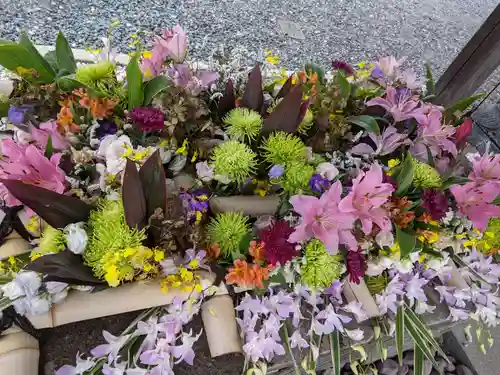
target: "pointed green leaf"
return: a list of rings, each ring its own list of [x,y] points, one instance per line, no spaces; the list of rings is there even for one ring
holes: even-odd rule
[[[402,367],[403,363],[403,358],[405,330],[404,325],[404,306],[400,305],[397,310],[396,319],[396,331],[395,329],[396,337],[396,346],[398,357],[399,362]]]
[[[429,97],[429,95],[434,95],[435,93],[435,84],[433,76],[429,63],[426,63],[426,93]]]
[[[17,74],[18,72],[18,68],[31,69],[37,74],[32,77],[23,76],[24,78],[32,82],[44,84],[52,83],[54,79],[55,74],[51,73],[52,69],[51,67],[49,72],[40,64],[24,46],[12,43],[0,44],[0,65],[9,70]]]
[[[396,239],[398,244],[400,248],[400,257],[403,258],[407,257],[414,249],[416,245],[416,235],[402,229],[395,225],[396,229]]]
[[[170,86],[169,81],[166,76],[157,76],[152,79],[145,84],[144,89],[144,100],[143,105],[145,106],[149,105],[156,96],[163,91],[164,91]]]
[[[305,72],[309,74],[316,73],[318,77],[318,81],[322,84],[324,83],[325,79],[325,75],[324,71],[321,66],[315,63],[311,62],[305,64],[304,69],[305,67]]]
[[[496,205],[500,205],[500,196],[497,196],[492,202],[492,204]]]
[[[62,33],[63,32],[59,32],[56,41],[56,54],[58,65],[60,69],[64,69],[72,74],[76,72],[77,67],[75,59],[71,48],[68,42]]]
[[[339,69],[336,74],[336,81],[339,86],[341,95],[341,97],[345,99],[345,100],[349,99],[351,92],[351,85],[344,75]]]
[[[352,123],[359,126],[369,132],[372,132],[378,135],[380,135],[380,131],[379,126],[376,120],[376,119],[371,116],[367,115],[362,115],[360,116],[356,116],[350,117],[346,120],[350,123]]]
[[[329,336],[330,348],[331,355],[332,367],[334,371],[333,374],[336,375],[340,375],[341,373],[340,350],[340,339],[338,330],[334,330]]]
[[[53,136],[49,135],[46,146],[45,151],[45,152],[44,156],[49,159],[53,154],[54,153],[52,141],[52,137]]]
[[[44,56],[44,58],[51,66],[54,71],[59,73],[59,64],[58,66],[56,51],[54,50],[50,51],[48,51]]]
[[[477,100],[480,99],[485,96],[485,93],[479,93],[466,98],[461,99],[452,106],[446,109],[445,113],[445,117],[448,118],[452,116],[459,117]]]
[[[403,163],[400,172],[397,174],[396,179],[398,183],[398,188],[394,194],[399,196],[404,195],[410,187],[414,177],[414,166],[413,161],[410,155],[408,155]]]
[[[139,58],[138,52],[134,57],[131,58],[129,63],[126,68],[127,83],[128,97],[128,109],[131,110],[142,105],[144,101],[143,78],[138,62]]]
[[[39,66],[39,69],[35,69],[42,75],[42,71],[44,71],[48,74],[47,79],[50,75],[50,82],[46,82],[51,84],[56,74],[49,62],[45,60],[43,56],[39,52],[25,33],[24,32],[20,34],[19,44],[28,50],[32,57],[33,63],[37,66]]]
[[[436,369],[439,368],[434,358],[434,351],[430,345],[428,345],[428,341],[421,334],[409,321],[405,321],[405,326],[415,345],[422,351],[424,356],[430,361]]]
[[[9,116],[8,115],[8,111],[10,107],[10,102],[8,96],[1,94],[0,95],[0,118]]]
[[[461,185],[466,184],[466,183],[471,181],[471,180],[465,177],[456,176],[452,176],[443,182],[443,183],[441,187],[441,190],[445,190],[455,185]]]
[[[434,168],[435,168],[435,164],[433,156],[429,146],[425,145],[427,153],[427,164],[428,164]]]
[[[414,364],[413,362],[414,370],[414,375],[424,375],[424,353],[416,343],[414,345]]]

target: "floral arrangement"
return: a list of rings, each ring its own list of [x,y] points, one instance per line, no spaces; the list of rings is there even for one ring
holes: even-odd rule
[[[17,212],[24,205],[26,236],[32,243],[31,256],[8,257],[2,261],[2,308],[13,305],[18,313],[42,313],[64,298],[71,288],[115,287],[128,282],[161,278],[162,290],[189,292],[189,299],[151,310],[120,336],[103,333],[107,343],[91,350],[91,356],[61,368],[57,375],[96,373],[137,375],[173,374],[174,363],[194,361],[193,343],[201,336],[183,329],[223,280],[228,290],[238,292],[236,310],[247,374],[263,374],[278,356],[289,355],[297,373],[315,374],[321,343],[328,342],[335,374],[340,375],[340,347],[345,343],[354,353],[350,367],[357,374],[367,358],[362,345],[364,332],[347,324],[370,319],[378,343],[382,336],[394,336],[401,361],[405,334],[415,342],[415,373],[422,373],[425,357],[435,365],[434,351],[447,358],[420,317],[435,310],[424,290],[435,289],[455,321],[473,319],[478,323],[477,340],[483,352],[493,344],[485,329],[498,324],[500,268],[497,262],[500,230],[500,156],[472,152],[466,142],[473,123],[462,116],[479,96],[464,99],[446,109],[434,103],[434,83],[430,69],[422,82],[411,69],[403,70],[404,61],[388,57],[354,66],[335,60],[327,71],[311,63],[296,73],[279,67],[279,58],[267,50],[262,62],[249,70],[229,55],[212,56],[207,65],[187,60],[187,34],[178,26],[155,38],[150,52],[138,45],[125,69],[116,64],[110,44],[97,54],[95,63],[77,64],[63,34],[58,35],[55,50],[42,57],[24,35],[18,43],[0,43],[0,64],[16,75],[14,92],[2,102],[12,135],[1,139],[0,186],[4,211]],[[215,285],[205,290],[200,281],[204,271],[217,273]],[[367,291],[368,299],[351,298],[346,290],[355,287]],[[379,345],[382,359],[387,357],[387,348]]]

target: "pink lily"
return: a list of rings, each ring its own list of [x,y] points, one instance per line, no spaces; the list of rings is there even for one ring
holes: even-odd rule
[[[407,139],[407,135],[398,133],[396,128],[392,126],[388,126],[380,136],[379,136],[374,133],[370,132],[369,136],[377,148],[374,150],[371,145],[364,143],[360,143],[353,147],[350,152],[354,154],[365,155],[363,154],[372,155],[378,155],[383,156],[391,153],[403,145],[411,144],[411,140]]]
[[[410,90],[406,89],[402,89],[398,90],[392,86],[388,86],[386,90],[386,97],[384,98],[380,97],[369,100],[366,104],[368,106],[379,106],[383,108],[392,115],[394,122],[400,122],[409,119],[414,118],[418,120],[419,117],[424,116],[422,108],[417,108],[419,104],[418,96],[412,95]]]
[[[63,136],[59,133],[57,129],[57,125],[56,121],[52,120],[52,121],[41,123],[38,128],[32,127],[31,130],[31,134],[33,138],[38,144],[42,150],[45,150],[47,144],[50,135],[53,148],[59,150],[66,150],[69,146],[69,141]]]
[[[367,234],[371,233],[374,223],[378,225],[382,232],[390,232],[392,227],[387,210],[381,206],[389,199],[395,187],[388,183],[383,183],[383,177],[382,168],[377,164],[373,164],[368,172],[361,171],[353,181],[352,190],[346,197],[341,200],[338,206],[341,212],[352,215],[361,221],[363,231]]]
[[[187,42],[188,40],[187,35],[181,26],[177,25],[171,29],[165,30],[163,34],[161,39],[158,39],[158,43],[164,47],[168,53],[168,57],[169,57],[176,63],[182,63],[185,57],[187,48]]]
[[[500,185],[488,183],[484,184],[478,184],[475,182],[470,182],[461,186],[457,185],[451,187],[450,190],[456,200],[458,208],[461,214],[468,217],[472,222],[475,228],[484,231],[488,225],[489,218],[493,218],[500,217],[500,206],[497,206],[491,203],[500,193]]]
[[[58,167],[62,154],[60,153],[53,154],[50,160],[45,157],[40,150],[33,145],[21,146],[17,144],[10,137],[1,141],[2,156],[0,160],[0,179],[18,180],[28,184],[32,184],[59,193],[63,193],[65,189],[65,173]],[[0,184],[0,196],[9,207],[23,204],[13,196],[3,184]]]
[[[425,116],[418,118],[419,126],[418,133],[413,145],[410,149],[411,154],[418,159],[422,161],[427,161],[427,149],[429,149],[433,156],[437,156],[443,151],[450,153],[452,156],[456,157],[458,152],[455,144],[452,139],[456,129],[453,126],[441,124],[442,114],[438,109],[431,109],[431,111]]]
[[[324,243],[328,252],[335,255],[338,251],[339,243],[346,245],[353,250],[357,248],[357,242],[351,231],[356,218],[351,214],[346,214],[341,212],[338,206],[341,199],[342,185],[338,180],[319,198],[313,196],[301,195],[296,195],[291,197],[290,202],[293,206],[294,211],[298,213],[302,218],[302,222],[296,227],[294,232],[289,236],[288,241],[292,243],[298,243],[316,237]]]
[[[500,155],[490,155],[486,153],[481,157],[473,161],[472,165],[473,171],[469,174],[468,178],[472,180],[479,184],[486,184],[491,183],[497,185],[500,189]]]

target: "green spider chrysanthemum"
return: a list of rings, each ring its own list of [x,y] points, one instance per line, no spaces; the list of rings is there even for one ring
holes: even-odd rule
[[[239,254],[240,243],[245,236],[249,233],[250,229],[248,222],[248,218],[239,212],[226,212],[217,214],[210,222],[207,227],[207,235],[210,244],[218,244],[221,252],[225,257],[229,257],[232,254]]]
[[[106,271],[104,270],[105,266],[103,259],[105,259],[105,255],[128,248],[133,248],[141,246],[146,237],[144,230],[130,229],[126,222],[123,205],[121,199],[117,200],[103,200],[99,205],[97,209],[91,212],[89,222],[90,233],[86,250],[83,256],[86,264],[92,267],[97,277],[103,277]]]
[[[283,175],[280,179],[280,184],[286,192],[292,195],[296,194],[302,191],[307,191],[309,188],[309,181],[314,173],[315,171],[314,167],[310,165],[303,163],[292,163],[285,169],[285,173]]]
[[[500,218],[491,218],[488,222],[488,226],[484,232],[481,239],[475,242],[476,249],[486,254],[490,254],[495,253],[500,249]]]
[[[305,247],[305,264],[301,267],[302,281],[307,285],[313,288],[327,288],[331,286],[334,280],[339,280],[345,271],[345,267],[342,263],[342,255],[331,255],[327,253],[325,246],[319,239],[314,239]]]
[[[300,139],[292,134],[280,131],[272,134],[265,140],[262,147],[265,160],[270,164],[275,165],[286,165],[291,163],[304,162],[306,161],[306,147]]]
[[[108,95],[113,95],[117,87],[117,79],[115,73],[115,65],[109,61],[103,61],[93,64],[84,65],[78,68],[75,74],[76,80],[93,89]]]
[[[38,248],[36,252],[37,254],[44,255],[50,253],[58,253],[64,250],[66,246],[66,242],[65,240],[64,233],[60,230],[47,225],[42,234],[40,240]]]
[[[442,180],[438,171],[431,166],[427,164],[414,160],[414,174],[413,183],[415,187],[420,188],[438,188],[442,186]]]
[[[211,163],[214,168],[215,175],[227,177],[232,181],[239,183],[245,182],[255,171],[257,163],[256,160],[256,155],[246,144],[233,140],[222,143],[214,149],[211,159]]]
[[[258,112],[242,107],[237,107],[229,112],[226,116],[223,121],[227,127],[228,125],[227,132],[231,138],[241,141],[247,140],[249,142],[253,141],[257,137],[261,130],[263,119]]]
[[[313,124],[314,120],[314,116],[313,112],[309,109],[307,109],[304,117],[297,129],[297,133],[304,135],[310,130]]]

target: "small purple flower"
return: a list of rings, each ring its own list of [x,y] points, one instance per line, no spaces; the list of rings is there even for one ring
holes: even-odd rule
[[[371,75],[373,78],[378,79],[384,77],[384,73],[382,69],[379,67],[377,66],[372,70]]]
[[[406,293],[406,297],[409,301],[410,306],[413,306],[414,300],[423,301],[427,301],[427,298],[423,290],[423,286],[427,284],[429,280],[422,279],[417,276],[415,276],[406,284],[405,289]]]
[[[25,105],[23,105],[19,107],[11,106],[8,111],[8,121],[14,125],[17,126],[21,125],[25,120],[25,114],[33,107]]]
[[[291,348],[299,347],[300,349],[309,347],[309,345],[306,340],[302,337],[299,331],[300,330],[296,330],[290,337],[289,339]]]
[[[282,176],[284,172],[284,167],[281,165],[275,165],[269,170],[269,174],[268,174],[270,178],[278,178]]]
[[[338,280],[334,280],[331,286],[328,288],[324,290],[324,294],[328,295],[333,298],[339,302],[343,301],[342,300],[342,293],[341,295],[342,289],[342,283]]]
[[[325,309],[319,312],[315,317],[313,323],[313,328],[316,334],[323,334],[328,335],[336,330],[340,332],[344,332],[343,323],[349,323],[352,319],[346,315],[338,314],[335,310],[332,304],[328,304]],[[325,321],[322,323],[318,322],[321,320]]]
[[[199,220],[202,216],[208,212],[209,204],[208,196],[208,192],[204,189],[198,189],[190,192],[186,192],[179,195],[183,203],[184,208],[186,209],[188,220],[193,221]]]
[[[164,125],[165,115],[160,109],[151,107],[134,107],[130,113],[130,116],[132,120],[138,127],[141,131],[146,132],[150,132],[161,131],[164,129]]]
[[[201,331],[198,335],[192,336],[192,332],[190,330],[189,334],[184,332],[182,334],[182,343],[180,346],[176,346],[172,348],[172,355],[178,360],[174,363],[179,363],[183,361],[192,366],[195,356],[194,350],[192,348],[194,343],[198,340],[201,335]]]
[[[109,331],[104,330],[103,335],[108,344],[103,344],[96,347],[90,351],[92,355],[99,358],[108,355],[108,361],[113,362],[117,357],[119,352],[123,346],[127,341],[129,339],[130,335],[119,336],[115,336],[108,332]]]
[[[450,319],[450,317],[453,322],[456,322],[460,320],[464,320],[464,321],[469,319],[469,314],[467,310],[465,310],[457,308],[449,307],[450,315],[449,313],[448,319]]]
[[[95,136],[99,139],[101,140],[103,138],[107,135],[113,135],[117,133],[118,128],[117,124],[113,121],[109,120],[100,120],[101,121],[98,121],[99,125],[100,126],[96,128],[95,132]]]
[[[314,174],[311,178],[309,182],[309,186],[312,192],[321,194],[325,191],[329,189],[331,185],[330,181],[326,178],[323,177],[319,174]]]

